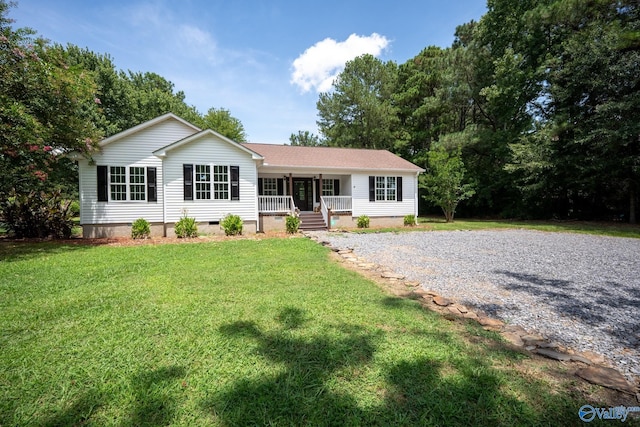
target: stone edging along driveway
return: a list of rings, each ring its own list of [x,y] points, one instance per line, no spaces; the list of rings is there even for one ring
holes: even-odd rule
[[[365,234],[332,232],[313,232],[308,235],[333,249],[362,269],[376,270],[391,280],[404,280],[416,286],[414,292],[441,309],[464,317],[475,318],[487,328],[498,330],[512,343],[547,357],[584,363],[586,367],[576,373],[600,384],[629,393],[636,394],[640,374],[640,240],[565,233],[552,233],[521,230],[484,230],[478,231],[384,233]],[[599,364],[611,366],[618,371],[595,367]]]

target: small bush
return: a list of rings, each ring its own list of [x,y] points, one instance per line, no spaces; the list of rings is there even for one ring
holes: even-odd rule
[[[140,218],[134,221],[132,225],[131,236],[134,239],[149,239],[151,231],[149,222],[143,218]]]
[[[221,226],[225,232],[225,235],[230,236],[237,235],[241,235],[243,230],[243,222],[239,215],[228,214],[223,218],[221,222]]]
[[[74,200],[70,202],[69,211],[70,209],[70,215],[73,217],[78,217],[80,214],[80,205],[78,200]]]
[[[196,222],[194,218],[189,217],[185,214],[175,225],[175,232],[178,238],[194,238],[198,236],[198,231]]]
[[[357,227],[360,228],[369,228],[370,222],[370,218],[366,215],[362,215],[357,218]]]
[[[286,232],[290,234],[294,234],[298,231],[300,224],[300,219],[298,216],[294,215],[287,215],[286,220]]]
[[[411,226],[411,227],[416,225],[416,220],[415,215],[411,214],[404,216],[404,225],[407,226]]]
[[[73,223],[69,200],[63,199],[60,190],[49,193],[33,191],[23,194],[18,194],[14,189],[4,201],[0,203],[1,220],[9,233],[18,238],[44,238],[48,237],[59,238],[70,238],[73,228]]]

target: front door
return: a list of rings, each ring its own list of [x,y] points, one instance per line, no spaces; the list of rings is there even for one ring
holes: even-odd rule
[[[301,211],[313,211],[313,193],[312,178],[293,178],[293,199],[297,208]]]

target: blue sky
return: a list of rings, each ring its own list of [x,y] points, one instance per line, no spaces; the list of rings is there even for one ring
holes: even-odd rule
[[[118,69],[156,73],[171,81],[186,94],[186,101],[203,113],[212,107],[227,109],[242,122],[251,142],[287,144],[290,134],[304,129],[316,133],[318,92],[329,89],[332,77],[341,70],[344,62],[364,53],[370,53],[385,61],[392,60],[400,64],[413,57],[430,44],[447,48],[452,43],[456,26],[481,17],[486,11],[486,0],[342,1],[326,0],[321,2],[293,1],[225,0],[109,0],[19,0],[17,7],[10,10],[9,17],[16,20],[15,27],[30,27],[49,40],[63,44],[71,43],[98,53],[109,53]]]

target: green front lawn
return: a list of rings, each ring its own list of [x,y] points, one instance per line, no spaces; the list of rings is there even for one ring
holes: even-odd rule
[[[422,308],[416,301],[389,296],[377,285],[329,260],[329,250],[302,238],[118,247],[73,245],[0,243],[0,425],[300,425],[579,425],[578,408],[588,402],[576,389],[576,380],[569,375],[565,381],[552,381],[538,365],[521,368],[531,360],[527,356],[507,349],[497,338],[472,324],[451,321]]]

